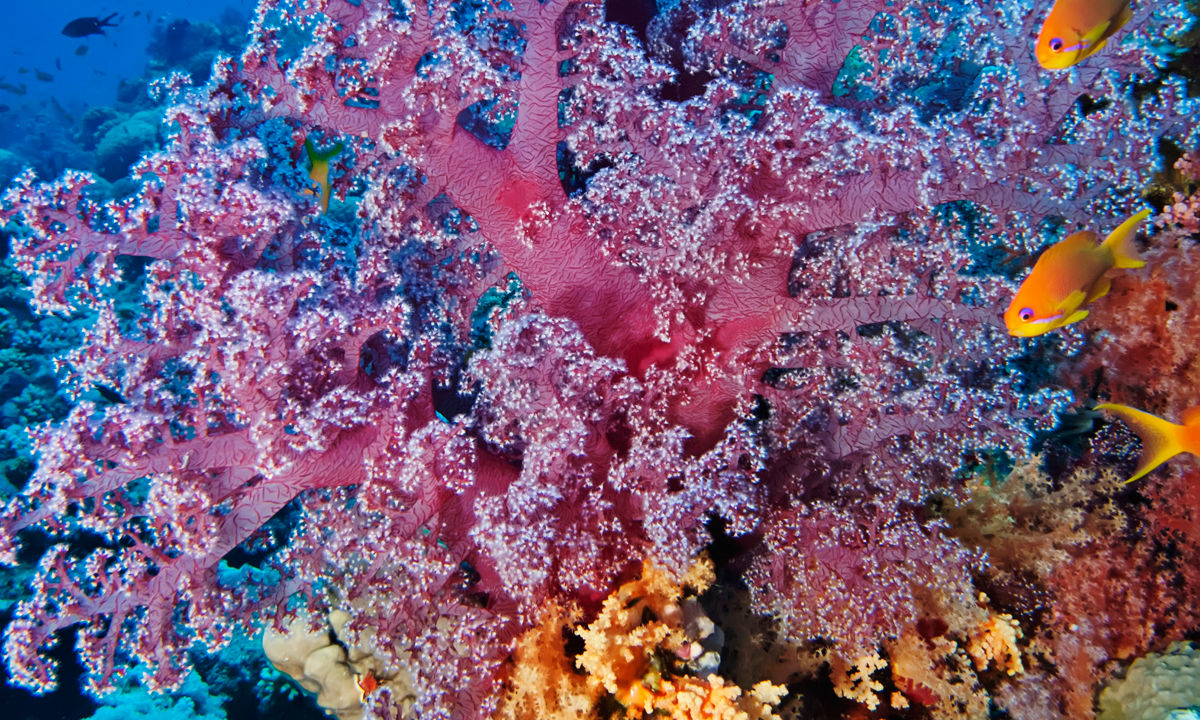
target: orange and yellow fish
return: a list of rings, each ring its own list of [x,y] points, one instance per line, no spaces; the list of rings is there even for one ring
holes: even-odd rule
[[[1111,412],[1125,422],[1142,440],[1143,448],[1139,464],[1134,474],[1125,482],[1132,482],[1144,476],[1164,462],[1185,451],[1200,456],[1200,406],[1193,407],[1185,411],[1181,418],[1183,425],[1176,424],[1142,411],[1121,404],[1098,404],[1095,409]]]
[[[1111,283],[1107,275],[1112,268],[1136,268],[1145,265],[1138,255],[1134,240],[1136,226],[1151,213],[1148,209],[1129,218],[1098,245],[1096,233],[1088,231],[1074,233],[1043,252],[1011,302],[1004,316],[1009,333],[1015,336],[1032,337],[1081,320],[1089,314],[1082,306],[1103,296],[1109,291]]]
[[[1047,69],[1067,69],[1100,50],[1109,38],[1128,22],[1132,15],[1129,0],[1056,0],[1039,33],[1035,48],[1035,54],[1039,63]]]
[[[329,161],[340,152],[344,147],[342,143],[338,143],[329,150],[318,151],[311,141],[306,139],[305,148],[310,166],[309,178],[316,183],[319,189],[322,212],[327,212],[331,196],[331,188],[329,180]]]

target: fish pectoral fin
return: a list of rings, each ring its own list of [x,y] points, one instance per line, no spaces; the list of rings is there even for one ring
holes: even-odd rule
[[[1106,295],[1111,290],[1111,279],[1101,276],[1091,287],[1087,295],[1085,302],[1090,303]]]
[[[1094,27],[1081,37],[1080,42],[1082,46],[1079,55],[1080,59],[1088,57],[1101,49],[1104,45],[1108,37],[1111,35],[1110,28],[1113,24],[1112,19],[1099,24]]]
[[[1087,317],[1090,313],[1086,310],[1079,310],[1069,315],[1065,320],[1060,322],[1059,327],[1069,325],[1079,321]]]
[[[1104,47],[1108,39],[1128,23],[1132,16],[1131,6],[1127,2],[1112,19],[1096,26],[1081,38],[1081,43],[1084,47],[1080,54],[1081,59],[1097,52]]]
[[[1111,22],[1111,27],[1108,34],[1110,36],[1114,34],[1130,21],[1132,17],[1132,10],[1129,3],[1126,3]]]
[[[1087,297],[1087,293],[1082,290],[1073,291],[1054,308],[1064,315],[1069,315],[1081,306]]]

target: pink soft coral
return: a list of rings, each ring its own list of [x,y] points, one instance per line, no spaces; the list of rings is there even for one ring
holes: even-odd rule
[[[66,364],[73,392],[103,384],[125,402],[78,405],[61,425],[38,429],[39,470],[6,512],[0,546],[11,562],[19,533],[36,525],[58,538],[6,637],[6,657],[17,683],[43,691],[55,682],[45,650],[62,627],[85,622],[80,648],[96,690],[141,663],[159,687],[180,683],[191,644],[221,645],[236,625],[344,608],[349,632],[394,666],[412,665],[421,711],[430,717],[484,716],[494,706],[509,645],[551,599],[595,606],[617,580],[648,555],[679,574],[708,540],[705,524],[718,515],[734,535],[767,537],[754,571],[770,578],[805,569],[757,598],[761,609],[795,613],[836,603],[818,583],[828,576],[863,615],[832,611],[804,619],[792,636],[820,635],[862,647],[895,633],[922,605],[899,576],[961,594],[974,559],[919,508],[933,492],[954,492],[963,449],[999,445],[1023,452],[1031,424],[1046,420],[1062,393],[1024,393],[1008,363],[1020,350],[998,328],[995,309],[1012,287],[974,264],[970,245],[988,225],[1006,245],[1022,246],[1029,213],[1119,213],[1099,200],[1150,163],[1150,136],[1186,126],[1191,107],[1169,89],[1135,108],[1123,86],[1157,59],[1136,42],[1107,49],[1106,68],[1045,77],[1024,50],[1034,15],[999,20],[980,3],[896,7],[888,2],[681,4],[653,21],[649,53],[628,29],[605,22],[599,2],[480,3],[282,0],[261,4],[245,54],[217,62],[210,85],[176,98],[167,148],[137,164],[137,195],[104,204],[88,197],[81,174],[43,185],[25,176],[9,191],[3,213],[30,228],[12,254],[32,279],[40,308],[94,311],[94,328]],[[309,136],[346,142],[334,171],[332,216],[321,215],[296,162]],[[122,254],[149,258],[140,310],[130,322],[113,309],[108,288]],[[228,560],[249,557],[267,571],[253,588],[232,581]],[[1135,39],[1154,35],[1164,21],[1147,11],[1128,27]],[[1074,109],[1083,92],[1110,100],[1086,115]],[[103,547],[70,547],[87,528]]]

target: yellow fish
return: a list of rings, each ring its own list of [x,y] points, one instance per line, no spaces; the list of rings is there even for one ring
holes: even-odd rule
[[[1129,0],[1057,0],[1043,24],[1036,42],[1035,54],[1039,63],[1047,69],[1067,69],[1100,50],[1109,38],[1128,22],[1132,15]]]
[[[1174,456],[1184,452],[1200,455],[1200,406],[1193,407],[1185,411],[1182,416],[1183,425],[1176,424],[1142,411],[1121,404],[1099,404],[1096,409],[1110,412],[1125,422],[1142,440],[1143,448],[1139,464],[1134,474],[1125,482],[1131,482],[1144,476],[1161,464]]]
[[[339,143],[329,150],[323,151],[318,151],[309,139],[305,140],[305,148],[310,165],[310,178],[319,186],[322,212],[327,212],[331,195],[331,188],[329,180],[329,161],[343,149],[343,144]]]
[[[1107,273],[1114,268],[1136,268],[1145,265],[1138,255],[1134,240],[1136,226],[1151,213],[1148,209],[1129,218],[1098,245],[1096,233],[1088,231],[1074,233],[1043,252],[1011,302],[1004,316],[1009,333],[1015,336],[1032,337],[1081,320],[1089,314],[1082,306],[1106,295],[1111,285]]]

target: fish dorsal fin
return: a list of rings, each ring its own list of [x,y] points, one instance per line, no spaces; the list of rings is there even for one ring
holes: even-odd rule
[[[1072,267],[1078,264],[1080,256],[1085,256],[1091,253],[1099,252],[1099,239],[1096,233],[1087,230],[1074,233],[1054,244],[1041,253],[1035,265],[1035,269],[1040,266],[1044,270],[1051,268]]]
[[[1124,5],[1112,19],[1096,26],[1081,38],[1081,42],[1088,43],[1087,49],[1080,54],[1080,59],[1093,55],[1104,47],[1107,41],[1129,22],[1132,17],[1132,11],[1127,1]]]
[[[1184,426],[1200,425],[1200,406],[1193,406],[1184,411],[1181,416],[1181,421]]]
[[[1107,33],[1109,38],[1127,24],[1132,17],[1132,10],[1128,1],[1121,9],[1111,23]]]
[[[1088,230],[1084,230],[1073,233],[1049,248],[1045,253],[1066,254],[1074,254],[1096,249],[1099,245],[1099,237],[1095,232]]]
[[[1054,308],[1066,315],[1070,314],[1080,307],[1086,298],[1087,294],[1084,290],[1074,290]]]

